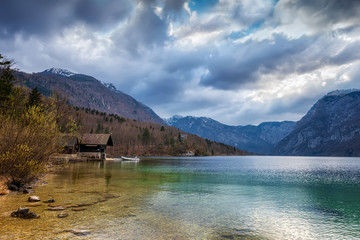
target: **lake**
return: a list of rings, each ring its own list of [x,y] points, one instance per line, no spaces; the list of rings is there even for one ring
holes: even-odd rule
[[[139,162],[75,163],[47,175],[44,180],[48,183],[38,185],[34,190],[36,195],[43,201],[53,198],[56,202],[51,206],[60,205],[68,208],[62,211],[70,215],[64,219],[56,216],[61,212],[49,211],[48,204],[43,203],[31,206],[30,210],[40,215],[39,219],[26,220],[9,217],[10,213],[19,207],[27,205],[28,194],[12,194],[0,197],[0,239],[234,239],[360,239],[360,158],[243,156],[239,157],[145,158]],[[88,230],[87,235],[79,236],[74,234],[74,230]]]

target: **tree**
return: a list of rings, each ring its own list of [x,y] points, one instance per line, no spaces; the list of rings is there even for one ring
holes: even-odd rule
[[[103,126],[99,123],[98,123],[95,133],[97,133],[98,134],[102,132],[103,128]]]
[[[13,63],[12,61],[5,59],[0,53],[0,105],[4,105],[6,101],[10,100],[10,96],[13,90],[13,83],[16,79],[11,68],[11,67]]]
[[[29,96],[28,102],[28,106],[40,106],[42,103],[41,97],[41,93],[38,90],[36,86],[30,93]]]
[[[149,144],[151,139],[151,137],[149,129],[146,127],[144,130],[143,134],[142,135],[142,139],[145,144]]]

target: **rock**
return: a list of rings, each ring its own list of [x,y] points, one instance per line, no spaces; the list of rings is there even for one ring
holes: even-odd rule
[[[71,232],[75,235],[79,236],[86,235],[90,234],[90,231],[88,230],[71,230]]]
[[[39,218],[40,216],[33,212],[29,212],[24,218],[29,219],[35,218]]]
[[[38,202],[35,202],[27,204],[24,206],[29,207],[35,207],[42,206],[42,204]]]
[[[87,209],[83,207],[75,207],[77,208],[72,208],[73,211],[83,211]]]
[[[29,208],[20,208],[22,207],[18,208],[19,209],[11,213],[11,217],[12,215],[13,217],[27,214],[29,212]]]
[[[67,209],[65,207],[61,206],[55,206],[57,207],[50,208],[47,210],[54,211],[61,211]]]
[[[56,201],[54,199],[50,199],[46,201],[43,202],[46,203],[54,203]]]
[[[18,208],[19,209],[11,213],[11,216],[14,217],[22,218],[27,219],[39,218],[40,216],[39,217],[36,213],[32,212],[29,212],[29,208],[20,208],[22,207]]]
[[[58,214],[59,219],[60,218],[64,218],[69,216],[69,214],[67,213],[62,213]]]
[[[19,189],[19,187],[14,184],[9,183],[8,185],[8,189],[11,191],[18,191]]]
[[[24,189],[23,192],[24,194],[28,194],[33,193],[33,191],[28,189]]]
[[[84,203],[78,204],[78,207],[89,206],[93,205],[97,202],[90,202],[88,203]]]
[[[40,197],[36,196],[31,196],[28,198],[28,202],[39,202],[40,201]]]
[[[0,191],[0,196],[3,195],[7,195],[8,193],[8,191]]]

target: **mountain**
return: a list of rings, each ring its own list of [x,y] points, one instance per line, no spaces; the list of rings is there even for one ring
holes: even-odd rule
[[[297,122],[293,131],[286,137],[278,143],[272,151],[272,154],[279,155],[309,155],[342,156],[360,156],[360,90],[351,89],[349,90],[339,90],[331,92],[326,95],[317,102],[301,120]]]
[[[167,125],[177,127],[183,131],[188,132],[213,141],[220,142],[233,146],[246,151],[265,154],[269,153],[276,143],[277,143],[286,136],[293,130],[295,123],[290,121],[280,122],[266,122],[256,126],[251,125],[245,126],[229,126],[216,121],[210,118],[202,117],[195,117],[189,116],[185,117],[177,116],[173,116],[173,117],[165,120]]]
[[[51,95],[54,91],[59,93],[67,98],[69,104],[80,107],[95,109],[102,112],[117,114],[129,118],[135,119],[139,121],[152,122],[160,124],[165,124],[165,122],[147,106],[139,102],[130,96],[116,89],[116,87],[112,84],[104,83],[90,76],[82,74],[77,74],[64,69],[52,68],[42,72],[30,74],[21,72],[17,72],[16,74],[21,83],[31,88],[37,87],[41,93],[47,96]]]

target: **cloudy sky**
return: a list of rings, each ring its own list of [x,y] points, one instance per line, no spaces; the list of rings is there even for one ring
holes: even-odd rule
[[[224,123],[234,125],[256,124],[266,121],[299,120],[319,98],[328,92],[337,89],[360,88],[360,1],[316,0],[137,0],[3,0],[0,9],[0,53],[15,60],[17,69],[27,72],[39,72],[51,67],[57,67],[93,76],[102,81],[114,84],[117,88],[149,106],[161,117],[176,115],[207,116]]]

